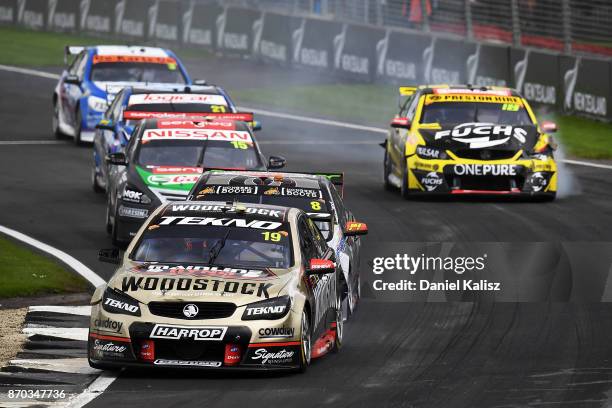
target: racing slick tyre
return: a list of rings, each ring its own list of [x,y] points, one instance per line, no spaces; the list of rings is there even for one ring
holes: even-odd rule
[[[107,195],[106,217],[106,230],[108,234],[111,234],[112,232],[112,224],[110,218],[110,193],[111,195],[110,191]]]
[[[389,179],[389,175],[391,174],[391,164],[388,155],[387,151],[385,151],[384,160],[384,170],[383,175],[384,185],[384,189],[388,191],[392,191],[396,188],[390,183]]]
[[[347,320],[349,320],[355,312],[360,299],[360,276],[358,273],[356,282],[354,285],[355,287],[349,289],[347,296]]]
[[[64,137],[64,135],[61,131],[59,125],[59,107],[56,98],[54,98],[53,105],[52,127],[52,131],[55,137],[59,139]]]
[[[298,372],[302,373],[306,371],[311,362],[311,357],[312,345],[311,341],[312,331],[310,324],[309,318],[305,308],[302,313],[301,330],[300,360]]]
[[[405,199],[411,198],[410,197],[410,191],[408,185],[408,173],[407,166],[405,165],[402,172],[402,176],[401,187],[400,192],[401,190],[401,196]]]
[[[344,325],[344,310],[342,302],[342,297],[340,292],[337,297],[336,307],[335,332],[336,332],[334,345],[331,351],[335,353],[339,352],[342,347],[343,343]]]
[[[75,117],[76,117],[74,143],[78,146],[79,146],[83,144],[81,137],[82,121],[82,115],[80,109],[77,109]]]
[[[91,179],[93,191],[96,193],[101,193],[105,191],[99,184],[97,180],[96,173],[95,164],[94,162],[94,167],[92,168],[91,175]]]

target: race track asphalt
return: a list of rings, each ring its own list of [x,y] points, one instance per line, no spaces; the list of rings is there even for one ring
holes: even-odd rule
[[[609,340],[612,335],[612,307],[605,303],[510,303],[471,302],[419,303],[386,302],[378,298],[366,299],[345,332],[348,340],[341,353],[316,361],[305,375],[228,375],[184,373],[125,373],[88,406],[97,407],[121,406],[276,407],[352,407],[405,406],[440,407],[605,406],[611,403],[612,366]],[[406,202],[395,193],[383,191],[381,181],[382,150],[378,145],[385,135],[261,116],[265,130],[257,135],[265,154],[283,154],[289,161],[289,170],[344,171],[346,175],[345,200],[359,219],[367,223],[371,232],[364,242],[366,259],[374,255],[367,249],[393,242],[568,242],[599,243],[612,241],[612,193],[609,182],[612,170],[566,165],[563,169],[563,197],[552,203],[513,202],[505,200],[417,200]],[[90,189],[91,147],[76,147],[68,140],[56,141],[50,130],[52,80],[2,72],[0,76],[0,122],[2,126],[0,141],[47,141],[53,144],[0,144],[0,224],[17,230],[72,254],[105,279],[111,275],[114,267],[96,261],[97,249],[112,246],[104,229],[105,199]],[[278,71],[245,62],[204,61],[195,69],[212,73],[206,77],[217,83],[257,83],[260,72],[268,84]],[[232,69],[218,69],[229,63]],[[320,80],[315,76],[304,82]],[[370,273],[366,264],[362,273]]]

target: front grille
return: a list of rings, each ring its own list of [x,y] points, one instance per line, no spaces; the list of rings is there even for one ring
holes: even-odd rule
[[[481,149],[459,149],[453,152],[457,157],[465,159],[478,160],[487,160],[485,161],[494,160],[505,160],[513,158],[517,152],[509,150],[482,149]]]
[[[169,340],[155,340],[155,355],[156,359],[180,360],[195,361],[223,361],[225,350],[225,343],[218,341]]]
[[[224,302],[152,302],[148,304],[150,312],[155,315],[164,317],[189,320],[217,319],[230,317],[236,310],[236,306],[234,303]],[[197,315],[187,318],[183,312],[184,307],[189,304],[197,305],[198,311]]]
[[[455,186],[463,190],[509,191],[514,188],[522,189],[524,182],[524,177],[486,176],[471,176],[465,177],[456,177]]]

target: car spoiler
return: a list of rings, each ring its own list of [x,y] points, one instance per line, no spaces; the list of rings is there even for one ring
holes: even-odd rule
[[[82,46],[76,46],[66,45],[64,49],[64,62],[67,66],[68,62],[68,56],[72,56],[77,55],[87,48],[88,47]]]
[[[175,112],[153,112],[135,111],[125,110],[122,117],[126,120],[138,120],[154,118],[159,119],[180,119],[193,120],[222,119],[246,122],[252,124],[254,116],[252,112],[220,113],[197,113]]]
[[[328,179],[336,188],[343,198],[344,182],[344,172],[313,172],[293,171],[295,172],[287,171],[263,171],[251,170],[239,169],[217,168],[206,168],[205,166],[204,171],[217,172],[231,171],[232,172],[240,171],[249,172],[253,172],[265,174],[269,174],[273,175],[278,173],[287,174],[296,174],[309,175],[322,176]]]

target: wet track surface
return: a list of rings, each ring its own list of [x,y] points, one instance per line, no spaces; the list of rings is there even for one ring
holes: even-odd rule
[[[327,405],[341,407],[406,406],[490,407],[555,406],[605,406],[611,404],[612,366],[609,340],[612,334],[612,306],[602,303],[391,303],[372,298],[366,299],[346,330],[347,341],[341,353],[316,361],[305,375],[234,376],[192,373],[125,373],[89,406],[224,406],[307,407]],[[612,192],[610,188],[610,170],[573,166],[564,167],[573,189],[581,191],[550,203],[468,200],[462,201],[418,200],[406,202],[397,195],[381,189],[382,134],[298,122],[260,116],[265,129],[257,135],[265,154],[286,155],[290,170],[344,171],[346,175],[345,198],[358,218],[368,223],[370,234],[365,240],[366,259],[369,243],[435,241],[460,242],[612,242]],[[91,147],[75,147],[70,140],[56,141],[50,130],[52,80],[7,73],[0,73],[0,120],[4,127],[0,140],[49,141],[54,144],[0,145],[0,224],[17,230],[72,254],[106,279],[114,268],[96,261],[97,250],[111,245],[104,229],[105,197],[94,193],[90,186]],[[248,66],[205,77],[219,84],[243,81],[254,88],[253,67]],[[264,73],[263,84],[269,83],[276,73]],[[209,67],[211,73],[219,72],[218,67]],[[206,63],[196,68],[206,72]],[[370,273],[366,264],[362,274]]]

